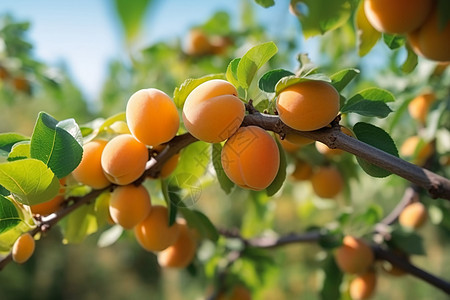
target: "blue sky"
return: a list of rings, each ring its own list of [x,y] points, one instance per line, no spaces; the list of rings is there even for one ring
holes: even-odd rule
[[[80,86],[88,98],[94,99],[98,93],[105,77],[106,65],[111,58],[120,57],[124,50],[119,27],[109,0],[78,0],[74,1],[48,0],[0,0],[0,13],[10,12],[18,21],[32,21],[29,36],[33,43],[35,54],[38,58],[51,65],[64,61],[76,83]],[[236,16],[239,12],[240,0],[168,0],[160,2],[153,8],[157,11],[152,13],[152,18],[147,18],[144,43],[148,43],[162,39],[184,34],[189,27],[203,22],[219,9],[225,10]],[[273,32],[283,30],[286,21],[288,0],[279,0],[274,8],[265,9],[255,5],[255,11],[260,19],[271,20],[270,28]],[[295,18],[289,15],[292,23],[296,22]]]

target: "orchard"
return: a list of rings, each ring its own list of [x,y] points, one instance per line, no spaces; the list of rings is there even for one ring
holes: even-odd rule
[[[450,66],[450,2],[446,0],[342,0],[240,1],[241,17],[220,10],[203,23],[187,28],[184,36],[143,46],[136,42],[147,8],[156,9],[148,0],[110,1],[123,32],[128,61],[112,60],[98,100],[92,108],[64,68],[51,67],[34,56],[26,34],[29,24],[5,15],[0,27],[0,112],[0,299],[248,299],[448,299],[450,290]],[[282,12],[282,17],[295,20],[295,31],[273,37],[253,14],[274,9]],[[318,53],[304,53],[309,48]],[[237,27],[234,18],[242,19]]]

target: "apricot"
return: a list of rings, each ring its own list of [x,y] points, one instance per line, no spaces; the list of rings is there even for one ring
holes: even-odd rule
[[[287,125],[297,130],[304,131],[312,131],[323,127],[329,124],[337,115],[339,111],[340,101],[340,96],[336,89],[330,84],[324,81],[310,80],[298,83],[288,87],[280,92],[276,102],[276,106],[280,119]]]
[[[171,98],[163,92],[153,88],[139,90],[133,94],[128,101],[126,108],[126,118],[129,129],[134,137],[139,141],[148,146],[154,146],[170,141],[176,134],[179,127],[179,117],[177,109]]]
[[[300,181],[309,179],[312,175],[313,173],[313,169],[311,165],[307,162],[303,160],[299,159],[296,162],[294,171],[291,175],[294,180]]]
[[[356,300],[362,300],[367,299],[371,297],[375,289],[377,280],[375,272],[370,271],[370,272],[365,273],[354,278],[350,283],[349,290],[351,299]]]
[[[425,143],[420,146],[422,139],[418,136],[411,136],[404,141],[400,148],[400,154],[405,157],[412,158],[412,162],[417,165],[422,166],[433,153],[435,149],[431,143]]]
[[[212,54],[214,48],[209,39],[207,35],[200,29],[194,29],[190,30],[187,37],[186,48],[186,52],[188,55],[195,56],[200,56],[210,54]]]
[[[249,289],[242,285],[235,285],[229,293],[223,292],[222,292],[218,295],[217,300],[251,300],[252,298],[251,294],[249,290]]]
[[[339,194],[344,186],[344,182],[341,174],[338,169],[332,166],[323,166],[314,172],[310,179],[313,189],[317,196],[324,198],[332,198]]]
[[[167,248],[160,252],[157,259],[159,264],[161,267],[176,268],[185,268],[190,264],[194,257],[196,253],[196,241],[190,229],[186,223],[177,221],[179,229],[179,233],[177,238],[175,242]]]
[[[94,140],[83,145],[83,155],[82,159],[80,163],[77,167],[72,173],[73,177],[78,181],[95,189],[101,189],[106,187],[110,185],[110,181],[109,181],[104,173],[101,163],[101,159],[103,151],[108,142],[109,141],[103,140]]]
[[[371,249],[363,240],[348,235],[343,238],[343,244],[336,250],[335,255],[336,262],[339,268],[344,272],[351,274],[358,274],[367,271],[369,267],[373,264],[374,260],[374,255]]]
[[[101,158],[101,165],[107,179],[112,182],[119,185],[125,185],[129,184],[141,176],[145,170],[146,164],[149,158],[147,146],[137,140],[131,135],[127,134],[123,134],[115,137],[109,141],[103,150]]]
[[[146,251],[161,251],[174,244],[178,237],[180,230],[179,225],[175,223],[169,227],[168,209],[166,207],[158,205],[154,205],[151,210],[150,214],[141,222],[135,226],[134,233],[137,241]]]
[[[450,39],[450,22],[447,22],[444,28],[441,28],[439,24],[439,18],[438,9],[436,8],[431,14],[420,28],[415,31],[408,33],[407,38],[412,49],[419,55],[431,60],[445,62],[450,60],[450,43],[448,42]],[[403,18],[400,18],[401,21]]]
[[[430,93],[424,93],[419,95],[412,100],[408,105],[408,111],[412,118],[422,123],[423,124],[425,124],[426,118],[428,114],[429,109],[431,105],[435,100],[436,98],[434,93],[428,92]]]
[[[340,149],[334,148],[330,148],[325,144],[318,141],[316,141],[315,144],[315,146],[318,152],[325,156],[330,157],[341,155],[344,151]],[[340,127],[340,128],[342,132],[349,136],[353,137],[354,135],[351,130],[343,126]]]
[[[198,86],[188,95],[183,108],[183,119],[186,129],[196,138],[205,142],[216,143],[224,141],[237,131],[243,120],[245,113],[245,108],[244,104],[237,96],[238,94],[236,88],[230,83],[224,80],[218,79],[214,79],[203,83]]]
[[[28,233],[25,233],[20,236],[15,242],[12,249],[12,258],[14,262],[19,263],[24,263],[31,257],[34,252],[35,248],[35,241],[33,237]]]
[[[162,167],[160,174],[160,177],[164,179],[170,176],[171,173],[175,170],[177,166],[179,161],[180,155],[181,154],[177,153],[171,157],[166,161]],[[161,146],[157,146],[153,149],[159,154],[164,150],[165,146],[159,145]]]
[[[245,188],[255,190],[262,190],[268,187],[272,182],[276,176],[280,165],[279,152],[276,142],[271,135],[259,127],[253,126],[241,127],[232,137],[227,140],[222,150],[221,157],[222,166],[229,179],[239,186]]]
[[[415,30],[421,26],[425,22],[433,7],[434,1],[430,0],[397,0],[393,1],[389,0],[364,0],[364,10],[368,20],[375,29],[381,32],[393,34],[405,34]]]
[[[112,220],[126,229],[131,229],[146,218],[151,211],[151,198],[146,188],[141,185],[137,186],[133,184],[116,187],[111,194],[109,205],[109,210]]]
[[[60,184],[60,189],[58,195],[48,201],[30,206],[30,208],[33,214],[38,214],[44,216],[50,215],[60,209],[62,204],[63,204],[65,198],[64,196],[65,190],[66,178],[63,178],[59,180]]]
[[[31,86],[28,80],[24,77],[20,77],[22,76],[13,78],[12,83],[12,84],[17,91],[22,92],[29,93],[31,90]]]
[[[424,225],[427,219],[427,211],[425,206],[420,202],[414,202],[405,207],[399,216],[399,223],[403,226],[408,228],[417,229]]]

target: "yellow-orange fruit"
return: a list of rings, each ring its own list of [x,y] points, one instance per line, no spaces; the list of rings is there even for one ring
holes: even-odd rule
[[[369,299],[372,295],[375,289],[377,280],[375,272],[367,272],[354,278],[350,283],[349,289],[350,295],[353,300],[360,300]]]
[[[295,169],[293,173],[291,175],[294,180],[296,180],[300,181],[310,179],[313,173],[313,170],[311,164],[303,160],[298,159],[296,162]]]
[[[110,183],[103,171],[101,163],[101,158],[103,150],[108,142],[104,140],[94,140],[87,143],[83,146],[83,155],[82,159],[80,163],[77,167],[72,173],[73,177],[78,181],[95,189],[101,189],[109,185]]]
[[[180,231],[179,229],[179,225],[176,223],[169,227],[168,209],[166,207],[158,205],[154,205],[151,210],[150,214],[141,222],[135,226],[134,231],[136,239],[143,248],[148,251],[162,251],[174,243],[178,237]]]
[[[9,72],[5,67],[1,66],[0,67],[0,79],[3,80],[8,79],[10,76]]]
[[[214,48],[209,39],[207,35],[200,29],[194,29],[190,30],[187,37],[186,46],[186,52],[188,55],[197,56],[205,55],[214,53],[213,52],[213,48]]]
[[[183,108],[183,119],[186,129],[195,137],[205,142],[216,143],[224,141],[237,131],[243,120],[245,113],[245,107],[243,103],[237,96],[237,90],[232,84],[224,80],[218,79],[214,79],[203,83],[198,86],[188,95]]]
[[[336,250],[335,255],[336,262],[340,269],[344,272],[351,274],[358,274],[367,271],[369,267],[373,264],[374,260],[374,255],[371,249],[363,240],[356,238],[352,236],[345,236],[343,240],[343,244]]]
[[[344,151],[340,149],[334,148],[336,149],[330,148],[325,144],[322,143],[318,141],[316,141],[315,144],[315,146],[319,153],[328,157],[332,157],[335,156],[340,155],[345,152]],[[354,135],[351,130],[343,126],[340,127],[341,131],[347,135],[353,137]]]
[[[339,103],[340,96],[336,89],[329,83],[322,81],[311,80],[298,83],[288,87],[279,93],[276,103],[277,110],[281,120],[287,125],[297,130],[304,131],[310,131],[318,129],[330,124],[338,114],[340,102]]]
[[[129,129],[134,137],[141,142],[149,146],[155,146],[170,141],[176,134],[179,127],[179,117],[177,109],[171,98],[163,92],[157,89],[151,88],[139,90],[133,94],[128,101],[126,108],[126,118]]]
[[[430,92],[431,93],[424,93],[419,95],[412,100],[408,105],[408,110],[411,117],[420,122],[424,124],[426,120],[430,106],[435,100],[436,99],[435,94]]]
[[[33,214],[38,214],[44,216],[46,216],[50,214],[55,212],[60,209],[63,202],[64,202],[64,198],[65,188],[66,178],[63,178],[59,180],[60,184],[60,189],[58,195],[53,198],[50,200],[39,204],[31,205],[30,208]]]
[[[415,30],[421,26],[425,22],[433,7],[434,1],[430,0],[364,0],[364,10],[368,20],[375,29],[381,32],[396,34],[405,34]]]
[[[295,144],[287,140],[286,138],[282,139],[277,135],[276,137],[280,143],[282,147],[285,151],[289,153],[293,153],[300,149],[300,145]]]
[[[414,229],[417,229],[421,227],[426,222],[427,218],[427,211],[425,206],[420,202],[417,202],[410,204],[403,209],[399,216],[399,222],[402,226]]]
[[[434,10],[421,27],[415,31],[409,33],[407,36],[409,43],[412,48],[417,54],[434,61],[441,61],[443,62],[450,61],[450,43],[448,42],[450,39],[450,22],[447,22],[444,28],[441,28],[439,24],[439,16],[438,9],[434,9]]]
[[[316,140],[310,139],[309,138],[296,134],[292,134],[286,134],[285,139],[291,143],[301,146],[307,145],[312,143]]]
[[[179,233],[177,238],[175,242],[170,246],[159,253],[157,258],[158,262],[161,267],[176,268],[184,268],[188,266],[194,258],[196,251],[196,241],[193,234],[188,226],[185,222],[177,222],[179,229]]]
[[[137,140],[131,135],[127,134],[123,134],[115,137],[108,142],[103,151],[101,158],[101,165],[105,174],[109,181],[119,185],[125,185],[129,184],[141,176],[145,170],[145,167],[149,157],[147,147],[142,143]]]
[[[116,187],[111,194],[109,205],[109,210],[112,220],[126,229],[131,229],[146,218],[151,211],[151,198],[146,188],[141,185],[137,186],[133,184]]]
[[[272,182],[276,176],[278,171],[280,162],[278,146],[272,136],[259,127],[253,126],[241,127],[232,137],[227,140],[222,150],[221,157],[222,166],[229,179],[239,186],[245,188],[255,190],[262,190],[268,187]]]
[[[344,182],[341,174],[338,169],[332,166],[326,167],[321,167],[314,172],[310,179],[313,189],[317,196],[324,198],[332,198],[339,194],[344,186]]]
[[[26,93],[30,92],[31,87],[29,81],[24,77],[15,77],[17,78],[13,78],[12,84],[16,90],[22,92],[26,92]]]
[[[15,242],[12,249],[12,258],[14,262],[19,263],[23,263],[27,261],[32,255],[34,253],[35,247],[35,241],[33,237],[28,233],[24,233],[26,234],[21,235]]]
[[[252,298],[251,294],[249,290],[249,289],[242,285],[235,285],[229,293],[223,292],[218,295],[217,300],[251,300]]]
[[[160,174],[160,177],[164,179],[165,178],[166,178],[175,170],[177,166],[179,161],[180,156],[179,152],[171,157],[166,161],[162,167]],[[165,146],[159,145],[154,148],[154,149],[158,154],[162,152],[164,150]]]
[[[430,143],[425,143],[420,145],[422,139],[418,136],[411,136],[404,141],[400,148],[400,154],[406,157],[413,158],[412,162],[420,166],[422,166],[426,161],[434,152],[434,146]]]

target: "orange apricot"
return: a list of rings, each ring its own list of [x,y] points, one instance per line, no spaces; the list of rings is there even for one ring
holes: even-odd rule
[[[419,55],[431,60],[445,62],[450,60],[450,43],[448,42],[450,39],[450,21],[442,29],[440,26],[438,9],[436,8],[431,14],[420,28],[415,31],[411,32],[407,35],[408,41],[412,49]]]
[[[184,268],[188,266],[194,258],[196,251],[196,241],[193,234],[188,226],[185,222],[181,222],[177,221],[179,229],[179,233],[177,238],[175,242],[167,248],[160,252],[157,259],[160,266],[170,268]]]
[[[178,164],[180,156],[180,153],[177,153],[171,157],[166,161],[162,167],[160,174],[160,177],[164,179],[168,177],[176,168]],[[160,145],[153,148],[158,154],[162,152],[164,150],[165,146]]]
[[[151,198],[146,188],[141,185],[137,186],[133,184],[128,184],[130,185],[119,186],[115,188],[111,195],[109,206],[110,215],[113,221],[126,229],[131,229],[146,218],[151,211]]]
[[[33,214],[38,214],[44,216],[50,215],[60,209],[62,204],[63,204],[65,197],[64,199],[65,188],[66,178],[63,178],[59,180],[60,184],[60,189],[58,195],[48,201],[30,206],[30,208]]]
[[[146,251],[161,251],[174,244],[178,237],[180,231],[178,223],[169,226],[168,210],[166,207],[159,205],[154,205],[151,210],[150,214],[141,222],[134,227],[134,233],[137,241]]]
[[[323,127],[329,124],[338,114],[340,103],[340,96],[336,89],[330,84],[324,81],[310,80],[298,83],[288,87],[280,92],[276,102],[276,107],[281,120],[287,125],[297,130],[304,131],[312,131]]]
[[[397,0],[393,1],[389,0],[364,0],[364,10],[368,20],[375,29],[381,32],[396,34],[404,34],[415,30],[421,26],[425,22],[433,7],[434,1],[432,0]]]
[[[323,166],[314,172],[310,179],[313,189],[317,196],[324,198],[332,198],[339,194],[344,186],[344,182],[341,174],[338,169],[332,166]]]
[[[132,136],[128,134],[123,134],[115,137],[108,142],[103,151],[101,157],[101,165],[105,174],[109,181],[119,185],[125,185],[129,184],[141,176],[145,170],[145,167],[149,157],[147,147]]]
[[[300,181],[310,179],[313,173],[313,170],[311,164],[303,160],[299,159],[296,162],[294,171],[291,175],[294,180]]]
[[[101,189],[109,185],[110,183],[103,171],[101,163],[101,159],[102,153],[108,141],[104,140],[94,140],[83,145],[83,155],[82,159],[80,163],[77,167],[72,173],[73,177],[78,181],[95,189]]]
[[[24,263],[31,257],[34,252],[35,248],[35,241],[33,237],[28,233],[25,233],[20,236],[15,242],[12,249],[12,258],[14,262],[19,263]]]
[[[434,93],[428,92],[430,93],[424,93],[419,95],[412,100],[408,105],[408,111],[412,118],[422,123],[423,124],[425,124],[426,118],[427,117],[430,106],[435,100],[436,98]]]
[[[421,138],[418,136],[411,136],[405,140],[401,146],[399,151],[401,155],[408,158],[412,158],[412,162],[417,165],[422,166],[426,161],[434,152],[434,146],[430,143],[423,143]]]
[[[177,109],[171,98],[163,92],[153,88],[139,90],[133,94],[128,101],[126,108],[126,118],[129,129],[135,138],[146,145],[150,146],[154,146],[170,141],[176,134],[179,127],[179,117]]]
[[[245,107],[243,103],[237,96],[238,94],[236,88],[230,83],[224,80],[218,79],[214,79],[203,83],[198,86],[188,95],[183,108],[183,119],[186,129],[195,137],[205,142],[216,143],[224,141],[237,131],[243,120],[245,112]]]
[[[210,54],[212,54],[214,48],[209,39],[207,35],[200,29],[191,29],[188,34],[187,38],[186,47],[186,54],[193,56],[200,56]]]
[[[414,202],[405,207],[399,216],[399,222],[402,226],[413,229],[417,229],[424,225],[427,219],[427,211],[425,206],[420,202]]]
[[[340,149],[334,148],[330,148],[325,144],[318,141],[316,141],[315,144],[315,146],[318,152],[325,156],[330,157],[341,155],[344,151]],[[353,132],[349,129],[343,126],[340,127],[340,128],[342,132],[349,136],[353,137],[354,136]]]
[[[242,285],[235,285],[229,293],[225,292],[221,292],[217,297],[217,300],[251,300],[252,298],[251,294],[248,288]]]
[[[280,162],[279,155],[279,151],[276,143],[272,136],[259,127],[252,126],[242,127],[231,137],[227,141],[222,149],[221,158],[222,166],[229,179],[239,186],[245,188],[255,190],[262,190],[268,187],[272,182],[276,176],[278,171]]]
[[[336,250],[335,255],[336,262],[339,268],[344,272],[351,274],[356,274],[365,272],[373,264],[374,260],[374,255],[371,248],[361,239],[356,238],[352,236],[346,235],[343,240],[343,244]]]
[[[13,78],[12,83],[14,87],[17,91],[28,93],[30,92],[31,88],[31,86],[29,82],[25,77],[20,76],[18,77]]]
[[[354,278],[350,283],[349,290],[351,299],[356,300],[362,300],[367,299],[371,297],[375,289],[377,280],[375,272],[369,271]]]

